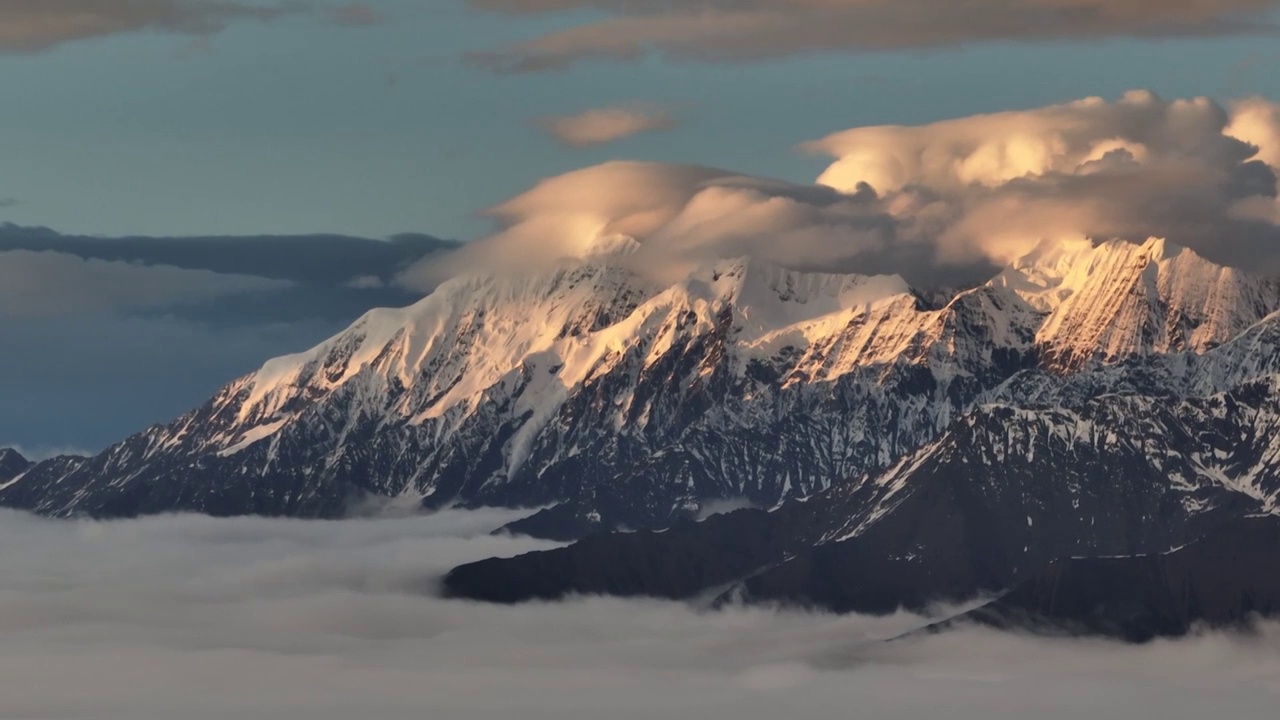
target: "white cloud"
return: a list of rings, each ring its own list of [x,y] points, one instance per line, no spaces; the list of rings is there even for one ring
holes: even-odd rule
[[[580,148],[607,144],[645,133],[670,130],[676,127],[676,119],[669,110],[660,107],[641,104],[633,104],[591,109],[574,115],[549,117],[539,120],[538,125],[559,142],[567,147]]]
[[[1238,101],[1231,106],[1232,118],[1226,133],[1258,147],[1259,151],[1257,158],[1276,168],[1280,168],[1280,105],[1260,97],[1253,97]]]
[[[1280,686],[1280,631],[1270,627],[1254,640],[1212,635],[1133,648],[1100,642],[1052,641],[974,630],[881,643],[922,623],[912,616],[877,618],[737,609],[713,614],[666,602],[595,599],[509,607],[443,601],[431,596],[437,576],[454,563],[548,547],[545,543],[486,535],[516,513],[488,511],[390,520],[330,522],[172,517],[108,523],[46,521],[9,513],[0,518],[0,610],[0,717],[90,717],[106,720],[206,719],[236,717],[323,720],[414,718],[558,720],[682,717],[690,720],[861,717],[901,720],[943,716],[968,720],[1162,717],[1168,720],[1270,717]]]
[[[501,227],[498,233],[465,246],[439,261],[417,263],[400,277],[398,282],[424,290],[453,275],[475,271],[516,273],[591,254],[601,240],[616,235],[645,237],[669,223],[703,183],[729,175],[722,171],[704,167],[651,163],[614,162],[543,180],[527,192],[487,211]]]
[[[1276,33],[1278,0],[972,0],[964,3],[951,0],[681,0],[470,0],[473,7],[515,15],[531,15],[589,8],[588,21],[520,43],[471,55],[473,61],[500,71],[521,72],[555,69],[591,59],[636,60],[655,53],[681,61],[718,62],[753,60],[819,52],[859,52],[931,47],[1000,40],[1029,41],[1123,37],[1154,38]]]
[[[380,277],[376,275],[362,275],[353,278],[342,285],[346,288],[361,290],[368,290],[381,289],[386,287],[385,281]]]
[[[428,287],[443,274],[479,269],[515,272],[590,254],[617,235],[633,237],[641,246],[630,258],[637,268],[664,278],[677,277],[691,264],[714,258],[752,255],[800,269],[904,273],[914,280],[973,274],[978,267],[1007,260],[1046,239],[1162,237],[1193,248],[1221,262],[1280,272],[1280,227],[1247,212],[1257,204],[1274,207],[1277,171],[1261,160],[1273,158],[1276,107],[1258,100],[1228,110],[1205,98],[1168,101],[1139,90],[1111,103],[1097,98],[1037,109],[976,116],[915,127],[891,126],[852,129],[802,146],[807,151],[831,155],[833,162],[813,186],[756,178],[703,167],[652,163],[610,163],[551,178],[490,212],[501,227],[496,234],[473,244],[430,272],[415,269],[402,280]]]
[[[1233,228],[1231,207],[1242,199],[1275,197],[1275,177],[1254,148],[1232,136],[1242,118],[1253,129],[1263,124],[1249,116],[1262,114],[1257,105],[1237,106],[1234,115],[1207,98],[1166,101],[1144,91],[1133,91],[1115,103],[1095,98],[1033,110],[983,115],[914,127],[888,126],[848,130],[802,147],[836,158],[818,181],[847,192],[864,182],[896,198],[905,210],[894,214],[907,219],[935,213],[940,226],[932,238],[943,260],[980,257],[1004,260],[1042,239],[1078,237],[1165,237],[1238,263],[1257,250],[1243,228]]]
[[[854,128],[801,146],[807,151],[837,158],[818,181],[846,191],[865,181],[881,191],[898,191],[912,184],[939,191],[963,190],[972,186],[997,187],[1017,179],[1056,173],[1078,174],[1086,163],[1102,161],[1109,153],[1129,153],[1139,162],[1151,161],[1153,152],[1189,151],[1201,155],[1227,156],[1229,162],[1239,162],[1247,153],[1223,135],[1225,113],[1206,98],[1165,103],[1149,92],[1134,91],[1115,104],[1096,97],[1034,110],[1005,112],[944,121],[921,126],[889,126]],[[1195,145],[1208,140],[1208,146]]]
[[[1280,105],[1259,97],[1252,97],[1232,104],[1232,121],[1226,132],[1259,148],[1258,158],[1280,173]],[[1233,216],[1245,220],[1251,219],[1270,224],[1280,224],[1280,198],[1255,197],[1243,199],[1232,208]]]

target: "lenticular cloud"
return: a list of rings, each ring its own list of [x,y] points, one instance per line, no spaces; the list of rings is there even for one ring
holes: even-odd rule
[[[670,111],[661,107],[638,104],[631,104],[592,109],[573,115],[542,118],[538,124],[555,139],[566,147],[581,148],[603,145],[646,133],[670,130],[676,126],[676,120]]]
[[[500,231],[469,247],[431,277],[412,271],[405,279],[427,285],[443,274],[478,270],[523,271],[547,261],[581,258],[618,246],[619,237],[638,245],[629,260],[640,270],[661,277],[678,276],[705,259],[754,255],[794,269],[901,273],[912,279],[956,282],[988,265],[1008,261],[1044,241],[1164,237],[1222,263],[1280,271],[1280,230],[1276,224],[1276,163],[1280,162],[1280,110],[1260,98],[1224,107],[1208,99],[1167,100],[1136,90],[1113,102],[1094,98],[1037,109],[976,116],[923,125],[856,128],[801,145],[803,150],[832,157],[832,163],[813,184],[803,185],[692,165],[622,162],[595,166],[550,179],[490,211]]]

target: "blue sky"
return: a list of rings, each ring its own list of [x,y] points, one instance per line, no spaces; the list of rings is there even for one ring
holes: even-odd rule
[[[65,44],[37,54],[0,56],[0,85],[6,92],[5,112],[0,115],[0,150],[10,171],[0,181],[0,195],[18,203],[0,210],[0,219],[85,234],[236,234],[334,232],[380,237],[408,230],[468,240],[487,229],[475,213],[541,178],[616,157],[697,162],[796,181],[812,181],[825,163],[796,153],[792,145],[840,129],[868,124],[913,123],[1145,88],[1173,97],[1207,95],[1223,99],[1246,94],[1280,95],[1274,37],[987,44],[911,52],[832,54],[738,64],[704,65],[649,58],[634,64],[597,61],[550,73],[501,75],[461,62],[461,53],[500,46],[595,17],[575,12],[532,16],[480,13],[459,0],[373,0],[383,22],[367,27],[343,27],[304,16],[267,23],[237,22],[206,41],[165,33],[120,34]],[[684,124],[675,130],[587,150],[564,149],[531,125],[537,117],[635,100],[671,105]]]

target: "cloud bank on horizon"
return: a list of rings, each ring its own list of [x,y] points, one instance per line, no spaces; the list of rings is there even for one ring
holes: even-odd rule
[[[487,534],[521,513],[488,510],[339,522],[175,516],[116,522],[56,521],[0,512],[0,544],[28,550],[0,554],[0,717],[91,717],[106,720],[199,720],[232,717],[320,720],[427,717],[539,720],[680,718],[760,720],[837,717],[856,707],[862,715],[889,720],[934,717],[939,707],[961,720],[1161,717],[1170,720],[1212,717],[1269,717],[1280,689],[1280,632],[1266,625],[1255,638],[1213,634],[1137,647],[1103,642],[1041,639],[974,629],[881,643],[924,622],[907,615],[874,618],[735,608],[709,614],[678,603],[594,598],[510,607],[443,601],[434,595],[440,575],[454,564],[542,549],[549,543]]]
[[[234,0],[129,0],[125,1],[83,0],[0,0],[0,53],[31,53],[44,51],[68,42],[128,33],[155,32],[202,37],[218,34],[234,23],[249,21],[267,22],[293,15],[319,15],[339,25],[360,26],[378,23],[380,15],[369,5],[352,3],[335,5],[312,2],[308,0],[286,0],[269,4]]]
[[[820,52],[860,52],[931,48],[992,41],[1090,40],[1121,37],[1152,38],[1274,34],[1280,28],[1274,11],[1280,8],[1278,0],[973,0],[965,3],[948,0],[688,0],[676,3],[665,0],[468,0],[474,8],[521,17],[589,9],[592,20],[508,46],[472,53],[470,61],[500,72],[532,72],[560,69],[579,62],[604,59],[632,62],[654,54],[681,62],[726,62],[760,60]]]
[[[266,293],[286,290],[294,286],[292,282],[250,275],[227,274],[165,266],[149,266],[126,262],[84,258],[71,254],[48,251],[11,250],[0,253],[0,315],[23,317],[54,317],[77,314],[95,315],[120,311],[133,311],[212,302],[232,295]]]
[[[428,236],[404,235],[384,241],[337,236],[210,238],[106,238],[62,235],[51,230],[0,223],[0,334],[14,351],[0,354],[0,393],[13,411],[0,418],[0,446],[14,444],[42,457],[65,447],[92,451],[155,422],[170,419],[204,401],[223,383],[259,367],[267,358],[304,349],[338,332],[372,307],[408,305],[421,297],[387,281],[415,262],[428,263],[457,245]]]
[[[952,281],[1017,258],[1044,241],[1164,238],[1193,249],[1221,263],[1280,273],[1280,228],[1276,223],[1277,172],[1280,168],[1280,106],[1255,97],[1225,108],[1210,99],[1168,100],[1136,90],[1113,102],[1092,98],[1042,108],[974,116],[925,125],[868,127],[839,132],[800,147],[834,159],[815,184],[802,185],[687,164],[613,162],[550,178],[488,212],[500,226],[494,235],[470,244],[445,262],[407,273],[401,280],[428,286],[446,275],[477,270],[521,272],[555,260],[587,257],[620,235],[640,243],[630,260],[640,269],[670,279],[709,259],[752,255],[795,269],[872,273],[899,273],[921,282]]]

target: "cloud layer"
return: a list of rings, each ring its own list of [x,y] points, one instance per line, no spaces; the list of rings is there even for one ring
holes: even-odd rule
[[[155,266],[87,259],[64,253],[15,250],[0,253],[0,314],[11,316],[56,316],[80,314],[95,314],[168,307],[175,305],[205,303],[231,295],[280,291],[293,287],[291,282],[246,275],[227,275],[204,270],[189,270],[168,266]]]
[[[116,523],[50,522],[13,514],[0,515],[0,543],[14,551],[0,554],[0,716],[155,720],[242,717],[319,720],[415,718],[555,720],[680,718],[752,720],[861,716],[890,720],[942,716],[968,720],[1160,717],[1172,720],[1211,717],[1269,717],[1280,689],[1280,634],[1272,627],[1255,639],[1208,635],[1181,642],[1128,648],[1105,643],[1040,640],[973,630],[884,644],[879,641],[920,625],[915,617],[863,618],[739,609],[710,614],[670,603],[593,599],[510,608],[447,602],[431,596],[438,576],[451,564],[547,547],[535,541],[488,536],[488,530],[516,517],[512,512],[490,511],[378,520],[334,522],[168,517]]]
[[[538,125],[564,146],[575,148],[581,148],[607,144],[644,133],[671,130],[676,126],[676,119],[670,111],[660,107],[638,104],[632,104],[593,109],[572,115],[547,117],[539,120]]]
[[[0,52],[19,53],[40,52],[64,43],[98,37],[147,31],[199,36],[216,35],[237,21],[271,21],[287,15],[311,13],[322,7],[308,0],[286,0],[270,3],[227,0],[0,0]],[[378,15],[368,6],[348,3],[329,10],[332,21],[346,25],[364,25],[377,21]]]
[[[669,0],[469,0],[475,8],[515,15],[527,15],[589,9],[604,18],[547,34],[529,41],[472,55],[471,60],[502,72],[543,71],[591,59],[636,60],[654,53],[680,61],[721,62],[762,59],[825,51],[858,52],[932,47],[1001,40],[1028,41],[1122,37],[1168,37],[1274,33],[1278,27],[1274,12],[1280,5],[1276,0],[973,0],[965,3],[948,0],[688,0],[676,3]]]
[[[405,236],[386,241],[333,236],[212,238],[108,238],[65,236],[46,229],[0,224],[0,335],[14,352],[0,353],[0,394],[12,411],[0,417],[0,442],[40,448],[69,446],[97,449],[156,422],[166,421],[207,400],[223,383],[255,369],[270,357],[302,350],[337,332],[372,307],[409,305],[422,295],[386,283],[407,265],[446,252],[454,245],[425,236]]]
[[[706,259],[754,255],[796,269],[901,273],[918,282],[964,282],[991,266],[1019,256],[1042,241],[1161,237],[1191,247],[1220,262],[1280,272],[1280,229],[1264,214],[1275,207],[1277,138],[1280,131],[1276,106],[1263,100],[1246,101],[1227,109],[1205,98],[1169,101],[1137,90],[1112,103],[1096,97],[1038,109],[977,116],[915,127],[891,126],[852,129],[802,146],[806,151],[832,156],[833,162],[814,185],[800,185],[703,167],[652,163],[610,163],[552,178],[491,211],[501,230],[457,254],[447,272],[477,269],[519,271],[549,260],[586,257],[626,235],[640,242],[631,259],[640,270],[671,279]]]

